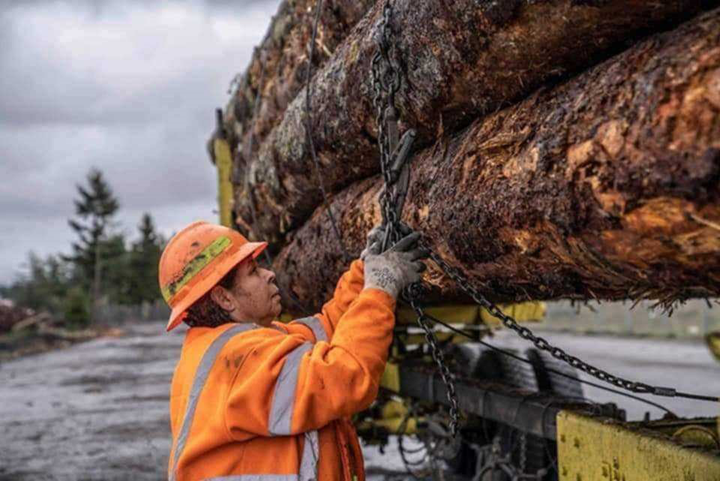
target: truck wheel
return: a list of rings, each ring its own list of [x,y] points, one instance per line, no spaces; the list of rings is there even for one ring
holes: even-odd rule
[[[500,381],[511,386],[535,392],[540,390],[536,376],[534,366],[496,351],[492,351],[498,362],[502,366],[503,376]],[[534,474],[539,470],[547,466],[546,446],[544,438],[529,434],[525,434],[525,469],[522,474]],[[510,458],[516,467],[520,467],[521,457],[521,442],[522,432],[509,426],[501,426],[497,434],[503,455],[510,453]],[[510,481],[510,479],[504,472],[496,471],[490,479],[494,481]]]
[[[579,376],[577,370],[571,366],[554,358],[550,354],[531,347],[525,351],[526,358],[532,362],[540,391],[570,398],[581,403],[585,399],[582,385],[579,381]],[[546,441],[545,457],[547,466],[556,465],[556,442]],[[558,479],[558,473],[552,468],[546,477],[548,481]]]
[[[533,348],[526,350],[526,358],[532,362],[539,389],[540,391],[549,392],[557,395],[584,400],[583,385],[579,382],[578,374],[575,368],[567,364],[556,359],[549,354]],[[556,372],[548,371],[550,369]]]
[[[502,378],[501,366],[494,358],[490,359],[487,348],[478,343],[463,343],[452,346],[451,357],[456,362],[456,368],[461,375],[476,379],[491,380],[498,380]],[[468,427],[461,430],[462,441],[457,455],[453,458],[445,461],[448,468],[452,474],[472,478],[474,474],[477,461],[477,453],[472,445],[486,445],[491,443],[495,432],[495,428],[492,422],[487,422],[477,426]]]
[[[498,381],[513,387],[520,388],[530,391],[538,391],[538,384],[533,366],[478,344],[463,344],[460,349],[464,374],[471,375],[474,379]],[[519,464],[520,458],[519,454],[520,432],[512,428],[488,421],[481,421],[482,428],[476,433],[476,440],[470,441],[474,444],[482,446],[491,444],[496,436],[503,453],[512,452],[511,458],[514,463]],[[525,435],[526,473],[534,473],[545,466],[545,447],[543,439],[530,435]],[[451,471],[455,474],[473,477],[475,473],[478,453],[468,444],[463,442],[457,457],[447,463]],[[509,479],[505,473],[498,471],[484,475],[482,481],[505,481]],[[490,437],[486,439],[484,427]]]
[[[547,392],[580,400],[584,399],[583,386],[577,381],[578,375],[575,369],[534,348],[526,349],[525,356],[532,364],[526,363],[476,344],[463,344],[458,354],[461,361],[458,365],[465,375],[470,375],[476,379],[498,381],[524,390]],[[487,439],[479,433],[467,432],[465,438],[474,434],[476,438],[472,443],[482,446],[493,442],[492,436],[496,436],[503,454],[511,453],[511,459],[515,465],[519,465],[520,430],[487,421],[487,426],[491,439]],[[540,469],[550,466],[555,461],[556,445],[551,441],[528,434],[525,440],[526,463],[525,474],[534,474]],[[469,445],[464,442],[456,458],[448,462],[448,466],[455,475],[474,476],[477,457],[477,452]],[[485,475],[481,481],[508,481],[509,477],[503,472],[497,471]],[[552,470],[544,477],[545,481],[557,480],[557,473]]]

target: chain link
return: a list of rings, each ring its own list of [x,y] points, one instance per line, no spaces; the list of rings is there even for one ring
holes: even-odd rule
[[[401,80],[399,68],[392,52],[392,30],[390,24],[392,11],[389,0],[385,0],[378,35],[376,39],[378,50],[373,57],[371,70],[374,95],[373,101],[376,109],[376,123],[378,127],[378,141],[380,148],[380,163],[385,187],[380,197],[380,203],[384,218],[390,226],[388,243],[393,244],[400,239],[398,225],[399,221],[394,206],[394,191],[392,187],[393,181],[391,174],[391,151],[390,138],[387,125],[390,117],[396,118],[395,95],[399,89]]]
[[[519,469],[520,473],[525,473],[527,464],[527,435],[524,431],[520,435],[520,441],[519,464]]]
[[[372,82],[374,93],[373,101],[376,109],[376,117],[378,132],[378,142],[380,149],[380,161],[385,187],[380,197],[380,203],[387,225],[385,245],[392,245],[401,239],[400,221],[393,206],[396,200],[397,193],[393,186],[390,161],[392,155],[387,123],[389,119],[396,120],[395,96],[400,86],[400,71],[391,52],[392,45],[391,41],[392,35],[390,20],[392,12],[389,0],[385,0],[377,38],[378,50],[372,60]],[[459,409],[453,376],[445,362],[443,353],[439,346],[435,335],[429,324],[428,319],[418,301],[421,290],[418,282],[404,291],[403,295],[417,312],[417,322],[424,332],[433,360],[437,365],[446,390],[448,401],[450,405],[450,429],[453,437],[457,437],[459,422]]]
[[[428,319],[423,309],[419,304],[418,299],[420,296],[420,287],[419,283],[415,283],[408,288],[407,292],[410,304],[417,314],[417,322],[424,331],[427,344],[429,345],[431,354],[440,371],[440,375],[447,391],[447,398],[450,404],[450,429],[453,436],[457,436],[459,424],[459,408],[453,375],[445,362],[444,355],[437,343],[437,339],[428,322]]]

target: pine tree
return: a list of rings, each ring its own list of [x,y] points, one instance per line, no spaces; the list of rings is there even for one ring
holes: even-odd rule
[[[74,255],[68,258],[72,261],[76,269],[78,280],[86,291],[92,291],[92,304],[95,308],[101,295],[103,264],[107,257],[103,250],[103,245],[107,238],[113,217],[119,208],[119,203],[99,169],[91,169],[87,176],[87,186],[77,185],[79,199],[74,200],[76,217],[68,221],[71,228],[78,234],[79,240],[72,244]]]
[[[103,254],[103,261],[101,269],[101,276],[103,283],[102,294],[106,296],[112,304],[127,304],[132,303],[128,297],[129,287],[132,282],[133,273],[130,268],[130,253],[126,246],[125,236],[121,234],[113,234],[108,239],[101,242],[101,251]]]
[[[133,246],[130,258],[131,281],[128,298],[131,304],[141,304],[145,302],[153,302],[161,297],[158,285],[158,265],[164,243],[164,239],[157,233],[152,216],[145,212],[138,227],[140,238]]]

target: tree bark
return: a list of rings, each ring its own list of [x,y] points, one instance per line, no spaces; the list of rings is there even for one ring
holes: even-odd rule
[[[596,63],[623,48],[638,36],[677,23],[716,1],[685,0],[668,2],[613,0],[596,1],[548,0],[529,2],[518,0],[501,2],[458,0],[451,3],[394,0],[391,23],[405,79],[397,100],[402,120],[419,131],[417,146],[427,145],[444,132],[456,131],[478,116],[494,111],[529,94],[539,86]],[[357,25],[313,80],[313,136],[321,165],[323,183],[330,192],[337,192],[353,182],[378,173],[375,112],[372,103],[370,61],[374,53],[382,2],[378,2]],[[284,235],[304,222],[321,202],[318,179],[306,144],[304,95],[302,91],[285,111],[282,120],[269,134],[250,164],[238,166],[249,176],[251,195],[241,185],[236,189],[235,206],[239,227],[273,243],[282,244]],[[257,203],[258,221],[252,230],[251,198]]]
[[[238,162],[244,163],[254,149],[281,119],[286,107],[295,97],[304,84],[308,65],[308,46],[310,42],[318,0],[285,0],[279,7],[262,42],[255,50],[249,66],[243,75],[238,77],[236,88],[224,112],[224,125],[232,147],[237,148]],[[324,0],[318,29],[312,70],[320,68],[331,55],[353,27],[373,4],[373,0]],[[258,88],[262,89],[259,109],[255,110]]]
[[[423,234],[434,251],[464,274],[492,300],[505,302],[533,299],[657,299],[666,305],[690,297],[720,295],[720,8],[667,33],[657,35],[569,81],[473,123],[465,131],[415,155],[412,165],[411,185],[402,219]],[[317,209],[309,221],[289,237],[290,242],[275,260],[274,266],[280,286],[291,291],[312,311],[326,299],[346,265],[323,207]],[[377,199],[382,183],[378,176],[355,183],[337,196],[332,203],[346,248],[356,256],[363,246],[365,233],[381,219]],[[427,299],[466,300],[457,286],[432,266],[425,278],[433,287]]]

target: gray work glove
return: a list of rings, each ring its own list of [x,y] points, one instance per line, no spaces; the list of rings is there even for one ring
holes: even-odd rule
[[[359,258],[364,261],[368,254],[376,255],[380,253],[382,248],[382,241],[383,243],[386,227],[385,223],[374,227],[368,232],[367,237],[366,245]],[[406,236],[412,233],[412,229],[403,223],[399,223],[400,233]]]
[[[364,288],[374,288],[381,289],[397,299],[398,295],[406,286],[419,281],[426,266],[420,261],[429,254],[425,250],[417,246],[420,234],[414,233],[405,237],[387,251],[381,254],[368,253],[364,262]]]

